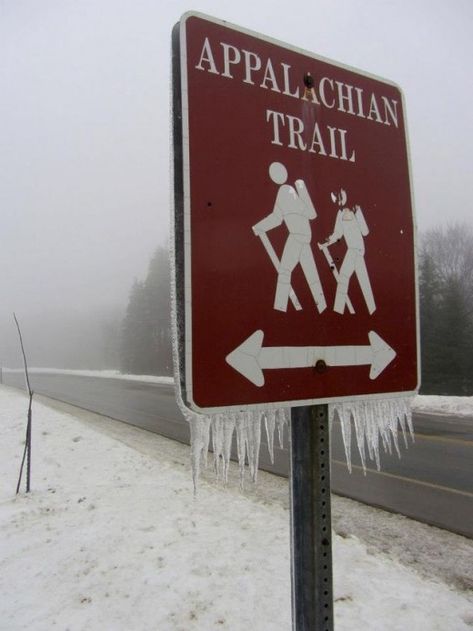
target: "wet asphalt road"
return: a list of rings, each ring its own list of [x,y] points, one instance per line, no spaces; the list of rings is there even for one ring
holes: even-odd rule
[[[376,471],[374,464],[368,463],[366,476],[363,472],[357,449],[352,438],[352,475],[347,469],[340,429],[336,423],[332,432],[332,490],[336,493],[396,512],[473,538],[473,418],[468,418],[422,414],[414,415],[415,442],[406,449],[401,437],[401,460],[395,455],[381,453],[381,472]],[[123,421],[185,443],[189,443],[189,428],[176,404],[173,387],[163,384],[141,382],[133,380],[46,373],[33,373],[30,377],[32,388],[36,392],[109,417]],[[261,450],[260,464],[262,468],[281,475],[288,475],[289,457],[287,449],[275,448],[275,463],[271,464],[264,444]],[[24,388],[24,378],[21,373],[3,371],[3,384]]]

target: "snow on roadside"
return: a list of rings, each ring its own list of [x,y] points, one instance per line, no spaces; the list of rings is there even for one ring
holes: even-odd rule
[[[429,395],[419,395],[414,398],[412,406],[412,411],[447,415],[473,417],[473,397],[469,396],[451,396]]]
[[[473,397],[461,396],[417,395],[412,400],[412,408],[413,412],[421,412],[459,416],[464,416],[473,417]],[[139,381],[149,383],[167,384],[170,385],[174,384],[174,378],[161,376],[147,375],[137,375],[123,374],[116,370],[75,370],[48,368],[30,368],[29,371],[32,374],[36,373],[41,374],[65,374],[81,376],[120,379]],[[23,369],[2,368],[4,372],[23,372]]]
[[[75,417],[34,402],[32,494],[14,497],[25,423],[26,399],[22,393],[0,386],[0,421],[3,427],[0,448],[1,493],[0,500],[0,630],[9,631],[28,628],[40,631],[56,628],[120,631],[156,629],[163,631],[208,631],[212,629],[269,631],[290,630],[289,512],[271,500],[256,502],[232,489],[202,481],[197,499],[193,498],[190,472],[169,455],[162,437],[146,433],[147,450],[138,450]],[[473,599],[438,582],[423,579],[412,570],[379,554],[370,553],[357,538],[334,537],[335,606],[337,631],[369,630],[466,631],[473,625]],[[120,424],[122,436],[140,431]],[[156,447],[150,451],[148,441]]]

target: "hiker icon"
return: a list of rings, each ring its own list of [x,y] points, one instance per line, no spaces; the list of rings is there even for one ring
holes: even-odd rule
[[[286,313],[289,299],[297,311],[303,308],[291,286],[291,275],[295,267],[300,264],[319,313],[324,311],[327,305],[311,247],[312,232],[310,222],[317,217],[317,214],[304,181],[298,178],[294,186],[287,184],[288,174],[284,164],[274,161],[269,168],[269,174],[272,181],[279,186],[273,210],[269,215],[253,226],[253,231],[261,240],[278,274],[273,308]],[[280,261],[266,233],[284,222],[289,232]]]
[[[336,193],[331,194],[332,201],[338,205],[338,210],[333,232],[324,243],[319,243],[318,247],[324,254],[331,268],[337,283],[336,295],[333,310],[338,313],[343,314],[346,305],[352,315],[355,311],[348,295],[348,289],[351,277],[355,273],[361,288],[368,311],[371,315],[376,309],[373,293],[364,257],[365,253],[364,237],[369,234],[369,229],[366,223],[361,207],[357,205],[352,209],[346,206],[347,196],[345,189],[341,189]],[[344,238],[347,248],[343,262],[339,270],[337,270],[328,249],[334,243]]]

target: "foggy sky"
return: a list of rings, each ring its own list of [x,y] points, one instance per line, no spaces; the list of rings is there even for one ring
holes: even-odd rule
[[[83,314],[99,309],[124,306],[134,277],[143,278],[153,249],[167,240],[169,223],[169,120],[170,32],[182,13],[193,7],[181,1],[133,0],[0,0],[0,274],[0,319],[10,318],[12,311],[31,317],[53,311]],[[200,1],[198,10],[398,83],[405,93],[417,220],[420,230],[453,220],[471,220],[471,147],[473,140],[471,108],[471,75],[473,11],[472,0],[390,0],[294,0],[289,2],[234,0]]]

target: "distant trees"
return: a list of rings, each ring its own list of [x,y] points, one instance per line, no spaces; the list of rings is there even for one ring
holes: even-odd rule
[[[135,374],[172,375],[172,356],[170,310],[170,275],[168,250],[162,246],[157,248],[150,263],[145,281],[135,281],[131,289],[127,310],[122,324],[120,358],[120,366],[123,373]]]
[[[419,283],[421,339],[422,380],[421,392],[430,394],[473,395],[473,229],[467,224],[454,224],[443,228],[437,228],[429,231],[422,236],[419,261]]]

